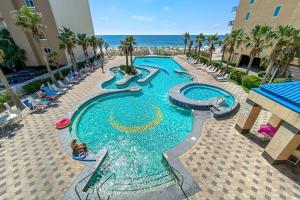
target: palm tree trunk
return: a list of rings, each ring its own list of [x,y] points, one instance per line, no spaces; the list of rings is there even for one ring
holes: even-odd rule
[[[275,61],[275,59],[270,59],[270,61],[267,67],[265,76],[263,77],[262,82],[263,83],[265,83],[270,76],[271,74],[271,72],[273,68]]]
[[[74,72],[75,71],[77,71],[77,65],[75,57],[73,50],[71,50],[71,58],[73,65]]]
[[[186,52],[186,47],[187,43],[185,43],[184,51],[184,55]]]
[[[233,53],[231,51],[227,60],[226,68],[226,72],[227,71],[230,61],[231,63],[232,55]],[[222,60],[223,60],[223,59],[222,58]]]
[[[210,63],[212,60],[213,51],[210,51]]]
[[[21,110],[25,108],[24,107],[20,100],[19,100],[17,96],[14,92],[6,78],[1,68],[0,69],[0,79],[2,83],[3,83],[7,93],[10,95],[13,101],[17,108]]]
[[[247,76],[248,75],[252,65],[254,58],[254,56],[251,56],[250,59],[246,72]]]
[[[43,57],[43,59],[46,65],[47,70],[52,82],[55,83],[56,83],[56,80],[52,72],[47,59],[45,54]]]
[[[199,42],[198,47],[198,53],[200,56],[201,47]]]
[[[126,48],[125,50],[126,62],[126,66],[128,66],[128,52]]]
[[[292,62],[293,58],[288,58],[283,68],[283,73],[282,73],[285,78],[287,73],[287,72],[289,68],[289,64]]]
[[[96,47],[93,47],[94,55],[96,59]]]
[[[130,50],[130,58],[131,66],[133,66],[133,59],[132,54],[132,50]]]

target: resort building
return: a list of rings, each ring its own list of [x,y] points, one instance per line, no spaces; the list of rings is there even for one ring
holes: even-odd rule
[[[300,14],[299,10],[300,8],[300,1],[272,0],[240,0],[239,6],[233,8],[233,12],[236,12],[236,16],[234,21],[230,21],[228,25],[232,26],[232,30],[237,30],[242,29],[245,33],[249,33],[256,25],[268,25],[272,27],[275,27],[279,25],[292,25],[297,28],[300,28],[300,20],[299,22]],[[234,63],[238,66],[247,66],[250,60],[249,54],[249,50],[242,45],[237,43],[234,53],[232,61]],[[266,56],[269,56],[271,52],[271,48],[263,50],[259,57],[255,58],[253,62],[253,66],[261,66],[261,59]],[[299,59],[296,57],[292,63],[294,65],[299,65]]]
[[[63,50],[59,50],[59,40],[58,38],[59,30],[64,26],[71,29],[75,34],[80,33],[86,33],[88,37],[94,35],[94,30],[90,12],[89,4],[88,0],[12,0],[0,0],[1,7],[0,8],[0,28],[7,28],[10,32],[14,40],[18,46],[26,51],[26,58],[27,56],[26,64],[29,66],[35,66],[44,65],[39,55],[40,50],[38,48],[35,44],[31,36],[15,25],[15,21],[11,13],[14,10],[18,10],[24,5],[36,10],[42,14],[43,25],[46,25],[45,35],[41,35],[40,39],[44,52],[49,53],[52,51],[60,52],[59,64],[66,64],[70,62],[69,54]],[[77,47],[74,51],[76,60],[84,59],[84,56],[81,47]],[[92,54],[92,49],[89,49],[90,54]]]

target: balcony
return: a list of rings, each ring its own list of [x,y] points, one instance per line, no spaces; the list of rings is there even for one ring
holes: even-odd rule
[[[232,8],[232,12],[237,12],[238,8],[238,6],[236,6]]]
[[[228,22],[228,26],[233,26],[235,21],[233,20]]]

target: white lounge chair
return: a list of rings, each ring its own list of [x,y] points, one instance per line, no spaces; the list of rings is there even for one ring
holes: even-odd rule
[[[50,89],[58,91],[64,94],[65,94],[68,89],[66,88],[59,88],[54,84],[50,84],[48,81],[47,83],[50,88]]]
[[[228,73],[226,74],[222,77],[217,77],[216,79],[220,82],[226,82],[230,79],[231,73],[229,75]]]
[[[69,79],[66,75],[65,80],[69,83],[75,83],[75,84],[80,82],[76,80],[73,80]]]
[[[58,80],[57,83],[60,88],[70,88],[74,85],[70,84],[65,84],[60,80]]]
[[[6,107],[7,111],[6,111],[8,114],[9,115],[7,119],[9,124],[16,121],[20,121],[22,120],[22,116],[21,111],[17,109],[15,110],[14,110],[6,103],[2,104]]]

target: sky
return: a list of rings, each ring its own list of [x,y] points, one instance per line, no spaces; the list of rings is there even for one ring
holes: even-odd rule
[[[208,34],[224,34],[230,32],[231,28],[228,24],[228,21],[233,20],[236,14],[231,11],[233,7],[238,5],[239,0],[89,0],[92,18],[94,26],[95,32],[98,35],[178,35],[188,31],[191,34],[197,34],[201,33]]]

